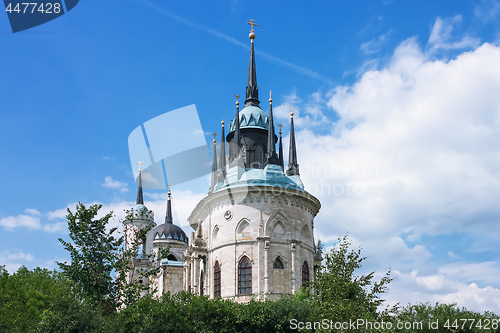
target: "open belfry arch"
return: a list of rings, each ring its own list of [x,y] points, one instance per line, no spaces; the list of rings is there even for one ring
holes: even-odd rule
[[[173,224],[171,209],[171,193],[169,188],[165,223],[152,229],[146,238],[146,248],[154,253],[160,247],[171,246],[172,257],[161,262],[162,272],[154,283],[159,294],[169,291],[174,293],[184,289],[212,297],[232,298],[239,302],[248,302],[252,296],[261,299],[277,299],[284,293],[294,293],[314,278],[314,268],[322,258],[316,250],[314,239],[314,219],[321,207],[319,200],[305,190],[300,177],[296,147],[292,108],[290,115],[290,139],[288,165],[284,165],[282,138],[283,125],[279,124],[279,139],[275,132],[272,105],[272,96],[270,92],[268,114],[261,108],[258,92],[254,45],[256,23],[251,19],[249,71],[244,104],[240,111],[240,96],[236,94],[235,116],[228,124],[222,121],[220,142],[217,146],[217,133],[213,133],[211,186],[208,195],[199,202],[188,217],[188,221],[193,229],[189,241],[181,228]]]

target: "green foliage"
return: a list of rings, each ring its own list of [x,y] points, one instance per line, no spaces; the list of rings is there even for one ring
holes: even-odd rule
[[[0,332],[29,332],[39,321],[39,317],[42,312],[47,310],[58,300],[72,293],[73,288],[73,284],[59,273],[45,269],[37,268],[31,271],[23,266],[14,274],[10,275],[1,265],[0,268]]]
[[[247,304],[243,304],[239,305],[240,309],[237,313],[235,327],[237,332],[296,332],[290,328],[290,321],[293,319],[304,322],[310,320],[311,306],[308,300],[296,295],[285,295],[277,301],[266,300],[265,302],[252,300]]]
[[[387,291],[387,285],[391,282],[390,271],[378,282],[374,280],[374,272],[356,277],[356,272],[366,258],[361,256],[361,248],[354,250],[350,249],[351,243],[345,235],[343,238],[339,238],[339,244],[325,255],[325,259],[318,269],[315,280],[311,284],[317,293],[313,298],[313,321],[319,321],[326,319],[341,322],[359,319],[365,319],[373,321],[381,319],[388,316],[389,312],[378,313],[377,309],[383,302],[378,295]]]
[[[393,332],[446,333],[476,332],[500,333],[497,315],[487,312],[482,314],[458,308],[455,304],[420,304],[380,311],[381,300],[378,295],[387,291],[387,285],[391,280],[389,271],[379,282],[374,280],[374,273],[358,276],[356,272],[366,258],[361,256],[361,249],[353,250],[346,236],[338,240],[339,244],[327,254],[310,288],[302,289],[294,295],[285,295],[277,301],[260,301],[252,299],[248,304],[238,304],[231,300],[219,298],[211,299],[184,291],[174,295],[168,293],[158,298],[148,295],[140,297],[140,292],[148,289],[137,285],[135,278],[125,273],[131,269],[136,270],[135,264],[138,248],[134,246],[125,252],[120,239],[115,239],[110,232],[104,230],[112,213],[99,220],[93,220],[101,206],[93,206],[88,209],[79,204],[76,214],[69,213],[70,233],[75,245],[63,242],[79,265],[61,264],[62,272],[54,272],[38,268],[30,271],[23,266],[12,276],[0,265],[0,332],[97,332],[101,333],[152,332],[241,332],[245,333],[262,332],[295,332],[291,324],[292,318],[297,322],[320,322],[324,319],[334,322],[346,322],[363,319],[372,323],[391,323]],[[159,268],[158,261],[168,254],[168,249],[152,259],[153,267],[137,272],[141,278],[157,274]],[[379,329],[375,328],[344,329],[340,331],[385,332],[389,329]],[[90,258],[96,258],[98,264],[86,266]],[[106,256],[101,252],[109,248],[112,255]],[[411,323],[411,328],[405,329],[401,323]],[[118,277],[113,280],[112,271],[118,272]],[[136,236],[140,238],[144,231],[139,230]],[[83,277],[73,276],[79,272],[83,273]],[[325,330],[321,328],[311,331],[317,332]],[[489,330],[484,326],[489,322]]]
[[[98,304],[106,311],[114,311],[123,304],[127,306],[132,304],[139,299],[141,295],[149,290],[149,285],[137,282],[141,279],[148,281],[150,277],[158,274],[161,268],[158,263],[168,255],[168,249],[161,249],[158,256],[152,259],[150,255],[142,254],[144,259],[151,259],[152,266],[147,269],[136,269],[139,243],[135,242],[130,249],[125,249],[124,237],[115,238],[114,234],[118,228],[106,229],[109,222],[113,215],[113,211],[108,213],[100,219],[95,219],[102,205],[93,205],[88,208],[79,202],[75,214],[68,210],[67,216],[69,233],[72,243],[59,239],[71,256],[71,263],[58,263],[64,275],[78,284],[81,288],[84,296],[90,301]],[[135,239],[144,239],[151,227],[135,230]],[[130,222],[134,218],[133,212],[129,211],[123,223]],[[149,214],[149,211],[143,211],[142,214]]]
[[[94,302],[99,304],[104,308],[108,310],[115,308],[115,293],[112,273],[114,269],[114,264],[117,260],[117,254],[123,242],[123,238],[116,239],[113,235],[117,228],[112,228],[109,232],[105,229],[112,216],[112,211],[99,219],[95,219],[102,205],[93,205],[87,208],[80,202],[74,214],[68,208],[68,213],[67,218],[68,222],[69,236],[73,240],[74,244],[65,241],[59,238],[59,240],[70,254],[71,258],[71,262],[69,265],[65,263],[58,263],[64,275],[77,283],[81,286],[84,295]]]
[[[143,260],[148,260],[152,265],[146,269],[137,267],[140,243],[134,241],[128,249],[124,246],[120,247],[121,254],[117,255],[117,259],[114,264],[114,268],[117,273],[116,275],[115,286],[117,302],[117,306],[123,305],[128,306],[133,305],[145,292],[154,293],[156,290],[151,290],[148,284],[139,283],[140,280],[147,281],[152,277],[156,277],[160,273],[161,267],[161,260],[167,258],[170,247],[158,249],[157,255],[144,253],[144,249],[140,255]],[[123,225],[129,224],[129,235],[137,240],[145,240],[147,233],[151,230],[152,226],[147,227],[140,229],[131,227],[130,224],[134,218],[134,211],[126,211],[127,214]],[[144,209],[140,214],[149,216],[152,212]]]

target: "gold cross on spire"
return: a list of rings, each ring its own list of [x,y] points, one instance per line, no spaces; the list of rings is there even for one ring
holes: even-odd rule
[[[282,127],[284,126],[280,123],[278,126],[280,127],[280,132],[279,130],[280,137],[282,134]]]
[[[253,22],[255,22],[252,18],[249,23],[248,21],[247,24],[251,25],[252,26],[251,31],[252,32],[254,32],[254,26],[256,26],[258,25]]]
[[[239,98],[240,98],[239,94],[236,94],[235,96],[237,100],[236,103],[236,105],[239,105]]]
[[[171,189],[171,185],[169,182],[168,187],[168,195],[170,198],[171,192],[170,187]]]
[[[293,109],[293,105],[291,105],[291,113],[290,114],[292,118],[294,114]]]
[[[212,133],[211,135],[215,136],[214,137],[213,141],[216,142],[216,134],[217,136],[216,132]]]
[[[142,169],[141,168],[144,163],[140,160],[137,164],[139,165],[139,172],[142,172]]]

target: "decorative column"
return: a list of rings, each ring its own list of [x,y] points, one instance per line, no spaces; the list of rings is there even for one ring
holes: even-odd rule
[[[194,290],[195,272],[194,258],[192,256],[191,258],[191,268],[190,266],[191,273],[191,277],[190,275],[191,280],[190,287],[190,291],[193,292]]]
[[[183,267],[183,289],[184,291],[188,291],[188,285],[187,280],[188,282],[188,266],[186,263]]]
[[[202,272],[204,267],[203,263],[203,259],[202,257],[198,257],[198,263],[199,267],[198,268],[198,276],[200,280],[198,286],[201,286],[202,282],[203,282],[203,286],[205,287],[206,285],[205,281],[202,281],[201,280],[202,275],[201,272]],[[198,289],[200,295],[202,294],[203,290]],[[203,278],[204,280],[206,275],[205,273],[207,272],[203,272]]]
[[[164,275],[166,274],[165,269],[166,268],[162,267],[160,273],[158,287],[158,293],[161,298],[162,293],[163,295],[164,289]]]
[[[199,274],[198,260],[195,260],[198,258],[193,258],[194,267],[193,268],[193,283],[192,287],[193,291],[195,294],[198,293],[198,282]]]
[[[264,254],[264,291],[265,297],[267,297],[269,293],[269,241],[265,241]]]
[[[295,286],[296,288],[295,283],[296,279],[295,278],[295,271],[296,273],[295,266],[295,258],[296,248],[296,244],[295,242],[291,242],[291,264],[292,276],[291,280],[292,286],[292,293],[294,293],[296,291]]]

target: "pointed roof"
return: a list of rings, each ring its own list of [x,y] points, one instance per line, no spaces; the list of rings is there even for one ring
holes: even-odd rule
[[[170,183],[169,186],[168,196],[167,203],[167,208],[166,212],[165,223],[169,223],[172,224],[173,222],[172,210],[171,203],[171,198]]]
[[[259,107],[260,102],[258,98],[258,89],[257,82],[255,61],[254,44],[255,35],[253,27],[258,24],[255,24],[253,18],[248,24],[252,25],[252,28],[249,37],[251,41],[249,66],[248,79],[246,90],[246,94],[245,107],[250,106],[254,106]]]
[[[290,136],[289,158],[289,164],[288,164],[286,172],[287,176],[299,175],[299,164],[298,166],[296,147],[294,129],[293,114],[294,116],[293,110],[293,106],[292,104],[291,110],[290,117],[291,115]]]
[[[221,141],[220,150],[219,173],[218,174],[218,182],[224,182],[224,180],[226,176],[226,164],[225,143],[225,138],[224,125],[224,121],[223,119],[221,123],[222,125]]]
[[[211,190],[214,188],[217,182],[217,170],[218,172],[217,165],[217,160],[216,141],[216,135],[215,131],[212,135],[214,136],[213,143],[212,162],[212,171],[211,186]]]
[[[282,136],[282,129],[281,129],[283,125],[280,123],[278,126],[280,127],[279,136],[279,154],[278,158],[279,160],[279,164],[281,167],[282,171],[284,171],[284,160],[283,153]]]
[[[234,134],[235,138],[235,142],[238,148],[241,147],[240,127],[239,110],[239,102],[238,100],[240,96],[237,94],[234,96],[237,98],[236,105],[235,127],[234,131],[236,132]]]
[[[269,107],[269,117],[268,138],[267,148],[268,148],[267,154],[266,165],[269,164],[274,164],[278,165],[279,164],[279,160],[276,154],[275,142],[274,125],[273,119],[272,102],[271,92],[270,90]]]
[[[139,173],[138,190],[136,202],[136,205],[144,205],[143,195],[142,186],[142,170],[141,168],[142,164],[145,164],[141,161],[140,161],[136,164],[139,164]]]

